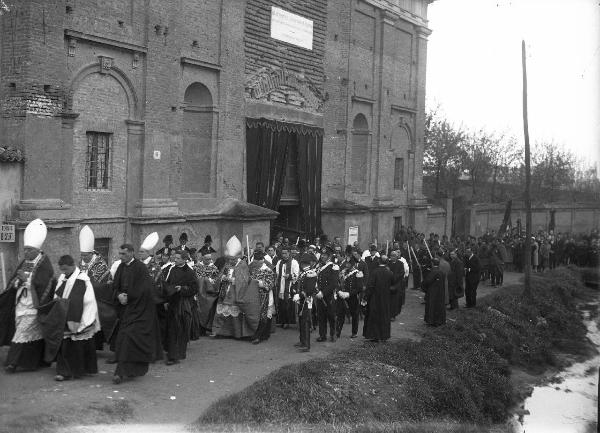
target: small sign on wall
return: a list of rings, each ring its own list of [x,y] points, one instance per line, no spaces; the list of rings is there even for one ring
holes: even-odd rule
[[[291,13],[278,7],[272,6],[271,11],[271,37],[312,51],[313,37],[313,21],[296,14]]]
[[[14,243],[15,241],[15,226],[13,225],[0,225],[0,242]]]
[[[347,244],[350,245],[354,245],[354,242],[358,242],[359,228],[358,226],[353,226],[348,228],[348,240]]]
[[[161,151],[157,150],[154,150],[153,154],[153,158],[156,160],[160,160],[161,158]]]

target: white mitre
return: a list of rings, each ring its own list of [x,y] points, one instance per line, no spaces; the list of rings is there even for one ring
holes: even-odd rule
[[[25,230],[24,235],[24,247],[32,247],[40,250],[47,236],[47,228],[44,222],[40,219],[35,219],[28,224]]]
[[[153,250],[157,244],[159,240],[159,236],[157,232],[153,232],[146,237],[139,248],[143,250],[149,252]]]
[[[79,234],[79,240],[80,252],[85,253],[89,253],[94,251],[95,236],[93,232],[89,226],[85,225],[81,230]]]
[[[228,241],[225,248],[224,254],[225,256],[234,257],[238,257],[242,255],[242,245],[240,241],[236,236],[232,236]]]

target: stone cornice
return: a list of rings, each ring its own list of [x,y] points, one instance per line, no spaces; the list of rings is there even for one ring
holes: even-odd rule
[[[360,0],[375,7],[385,12],[384,20],[390,25],[395,16],[396,16],[403,20],[407,21],[418,26],[422,26],[426,27],[428,23],[427,19],[414,13],[413,12],[400,7],[397,1],[385,0]],[[431,0],[425,0],[425,3],[430,4]]]
[[[67,37],[79,40],[83,40],[106,46],[115,47],[135,52],[147,54],[147,47],[127,42],[101,36],[94,35],[81,32],[69,29],[65,29],[64,33],[66,37]]]
[[[181,57],[179,62],[183,65],[186,65],[197,66],[202,68],[209,69],[216,71],[220,71],[223,67],[219,64],[213,63],[201,60],[188,57]]]

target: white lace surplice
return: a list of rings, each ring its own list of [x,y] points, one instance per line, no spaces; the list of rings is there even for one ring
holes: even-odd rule
[[[43,338],[41,329],[37,317],[37,311],[34,307],[31,291],[31,274],[27,280],[18,287],[16,296],[18,300],[15,307],[15,320],[16,330],[12,340],[13,343],[26,343],[39,340]],[[26,290],[26,296],[24,292]]]

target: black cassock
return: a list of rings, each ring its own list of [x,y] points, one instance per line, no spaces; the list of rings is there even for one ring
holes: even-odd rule
[[[393,274],[393,283],[390,298],[390,314],[393,319],[401,312],[405,299],[404,272],[404,264],[399,260],[398,260],[394,262],[390,261],[388,265]]]
[[[186,358],[187,345],[190,339],[191,332],[194,297],[198,292],[198,283],[195,272],[186,263],[182,266],[173,266],[168,272],[165,284],[165,291],[168,304],[167,312],[166,331],[166,342],[167,356],[169,360],[178,360]],[[175,289],[176,285],[182,288],[178,291]]]
[[[390,310],[390,289],[393,283],[394,276],[387,266],[383,265],[378,265],[370,274],[366,294],[367,305],[363,331],[363,336],[368,339],[377,340],[386,340],[390,338],[391,321]]]
[[[153,281],[145,264],[135,258],[129,265],[121,263],[116,271],[113,286],[115,297],[120,293],[125,293],[129,296],[126,305],[119,305],[119,314],[118,333],[116,337],[115,356],[118,363],[115,374],[123,377],[144,376],[148,370],[149,363],[155,361],[159,352],[157,348],[160,337],[157,333],[156,319],[156,309],[153,296]]]
[[[423,287],[425,291],[425,317],[424,319],[427,324],[434,326],[445,324],[446,320],[446,300],[445,277],[444,273],[437,267],[434,267],[425,278],[423,282]]]

